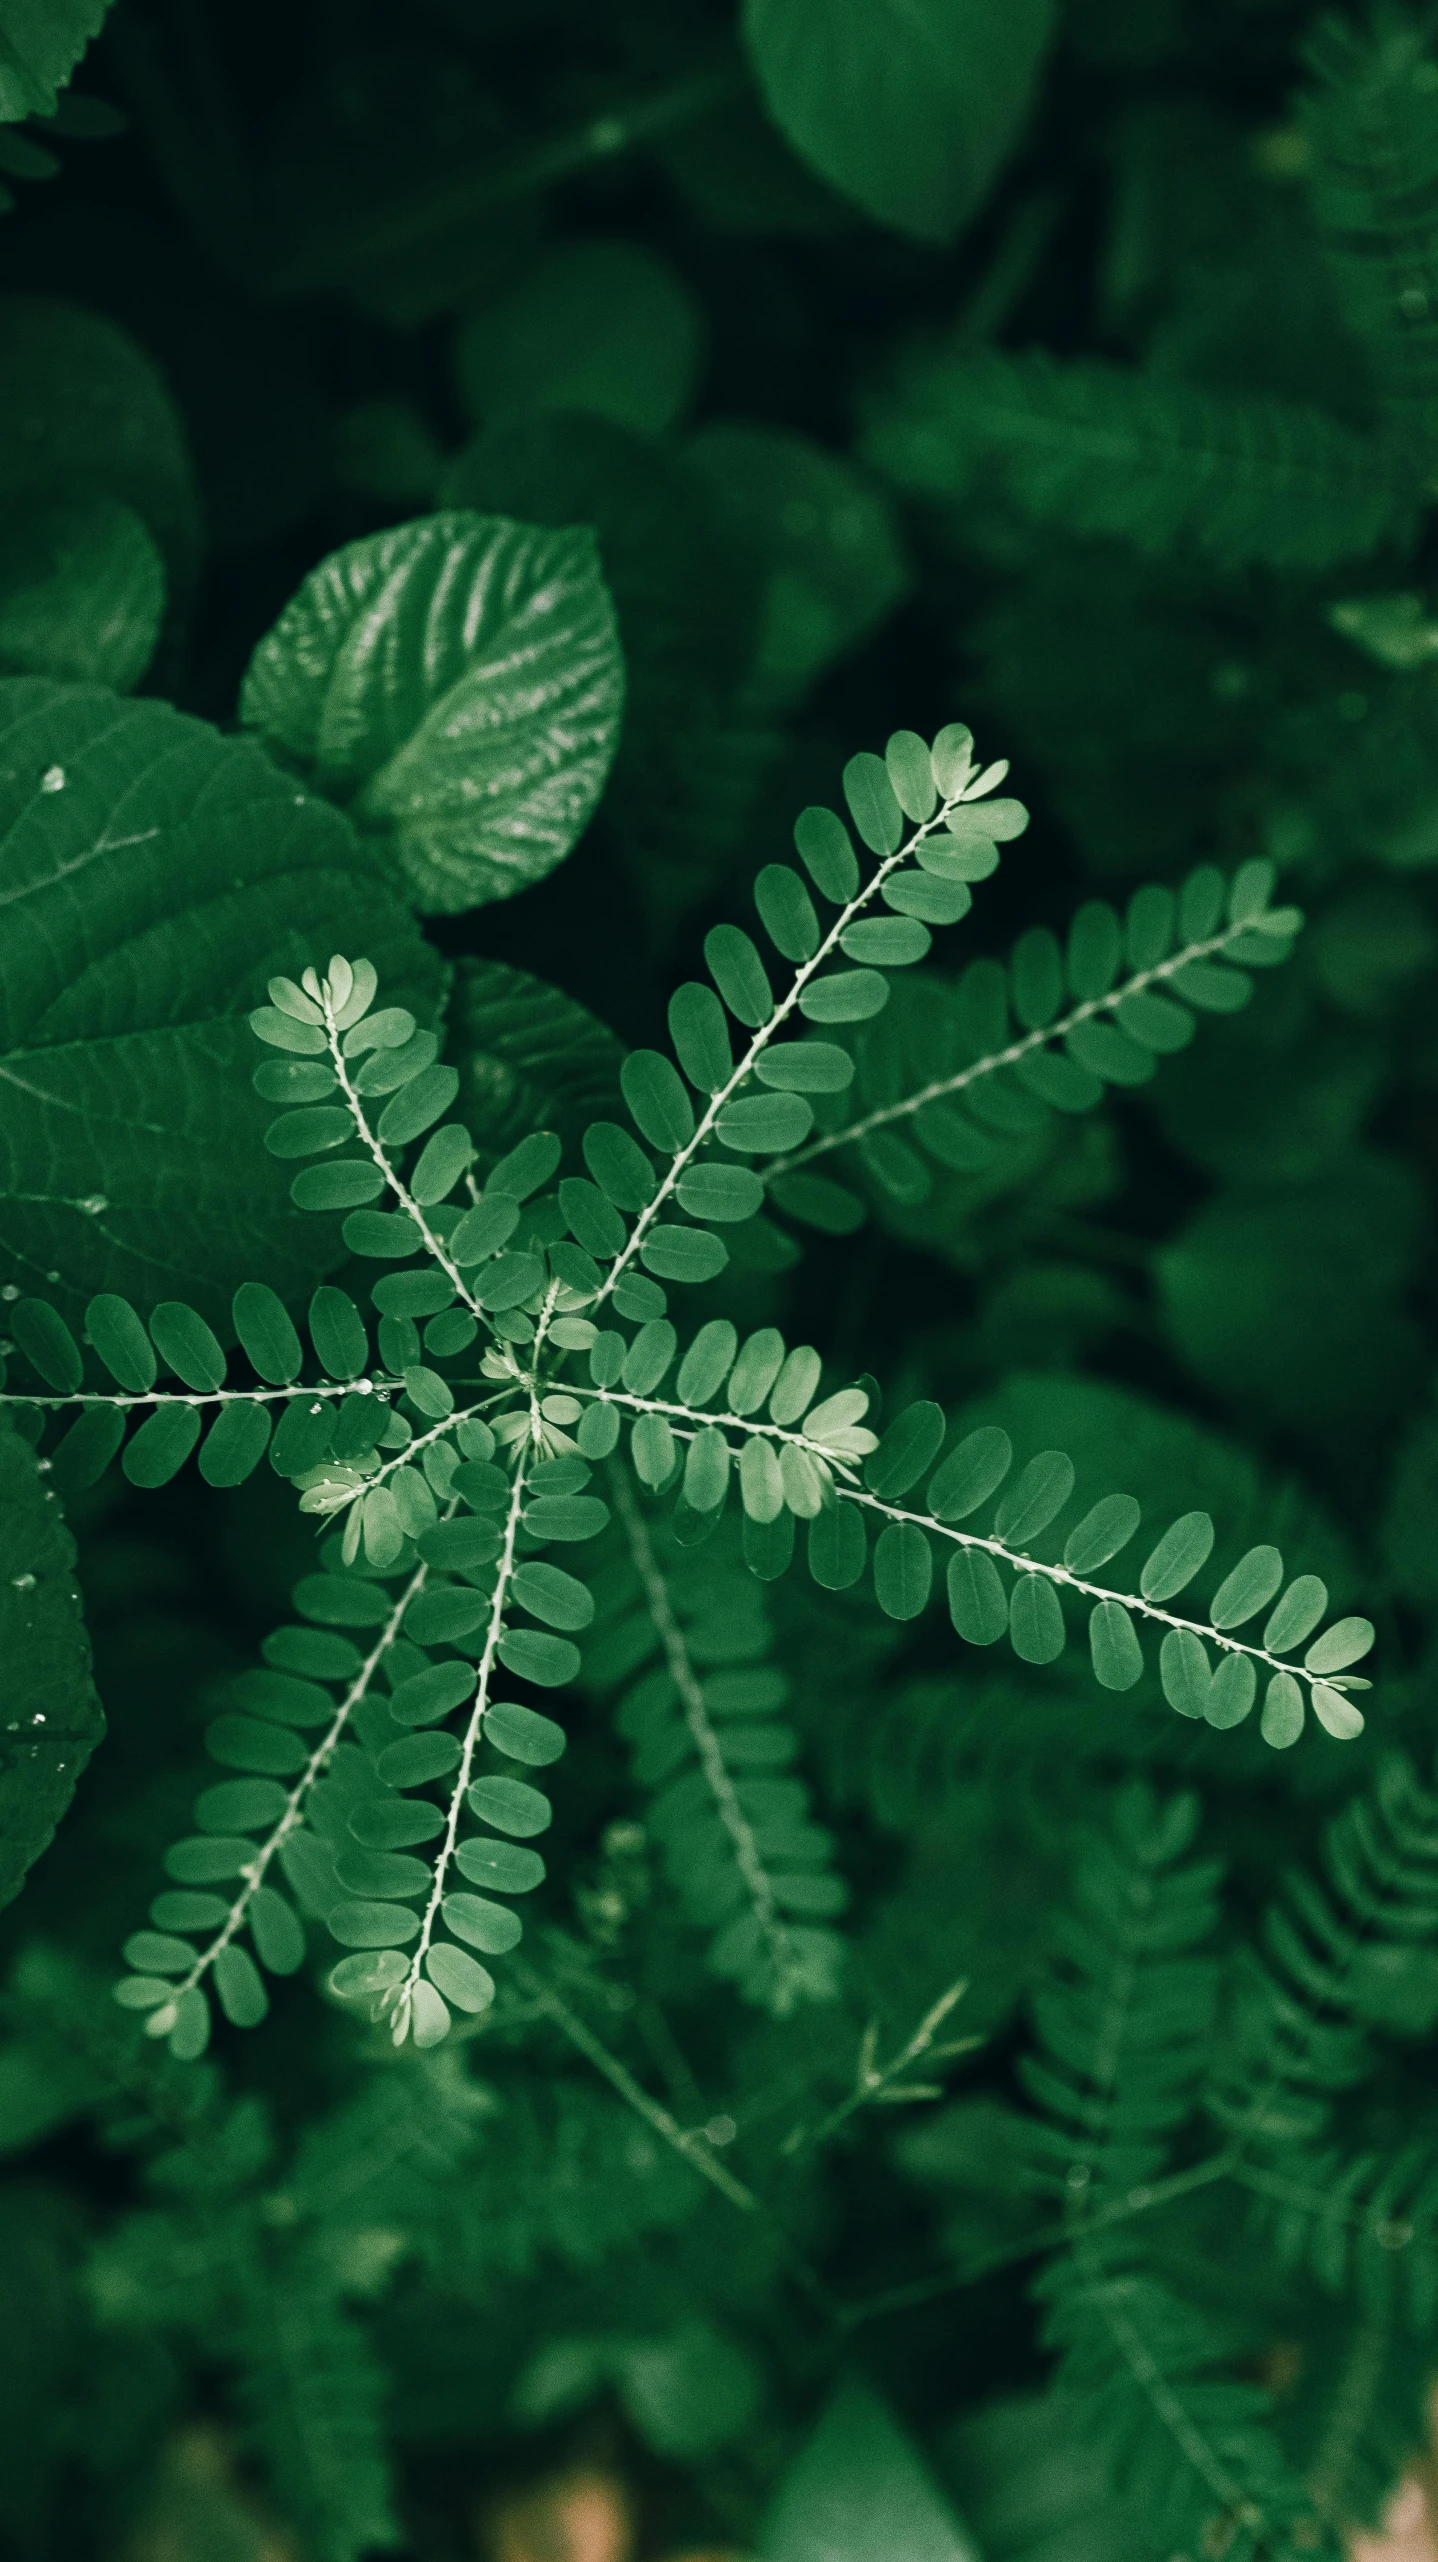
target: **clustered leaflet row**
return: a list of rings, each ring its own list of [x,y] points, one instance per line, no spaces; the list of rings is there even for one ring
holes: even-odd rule
[[[265,1136],[302,1208],[339,1214],[350,1255],[394,1266],[373,1284],[378,1362],[357,1301],[333,1286],[315,1292],[307,1327],[324,1379],[305,1384],[300,1334],[276,1293],[257,1281],[235,1293],[234,1332],[261,1385],[230,1386],[226,1351],[198,1311],[168,1301],[145,1322],[113,1295],[91,1301],[84,1332],[119,1392],[87,1392],[82,1351],[57,1311],[35,1297],[13,1306],[14,1340],[52,1393],[6,1396],[39,1439],[48,1413],[81,1407],[51,1459],[62,1484],[98,1475],[147,1403],[122,1463],[135,1483],[163,1483],[196,1445],[210,1483],[236,1484],[266,1453],[332,1531],[295,1597],[302,1624],[276,1632],[209,1744],[234,1777],[205,1792],[118,1993],[182,2054],[199,2053],[210,2029],[205,1979],[240,2025],[263,2015],[265,1987],[241,1934],[271,1973],[299,1963],[304,1934],[273,1876],[349,1950],[329,1982],[425,2045],[494,1997],[485,1966],[520,1936],[510,1897],[539,1882],[548,1799],[494,1760],[541,1766],[564,1749],[556,1721],[496,1693],[501,1671],[542,1690],[573,1680],[595,1601],[586,1583],[539,1552],[597,1535],[610,1516],[588,1485],[607,1460],[696,1771],[749,1904],[716,1963],[771,2008],[833,1989],[832,1933],[800,1938],[779,1905],[820,1916],[843,1902],[837,1879],[812,1876],[807,1800],[778,1823],[805,1837],[776,1891],[670,1607],[646,1512],[629,1489],[618,1446],[679,1552],[714,1535],[736,1483],[743,1561],[760,1580],[785,1572],[802,1522],[809,1570],[830,1591],[871,1578],[880,1609],[905,1622],[927,1606],[938,1539],[954,1629],[976,1646],[1007,1636],[1025,1662],[1051,1662],[1067,1642],[1062,1593],[1086,1603],[1096,1678],[1122,1691],[1144,1670],[1137,1620],[1161,1628],[1161,1685],[1177,1712],[1224,1728],[1248,1716],[1265,1673],[1264,1738],[1291,1745],[1307,1713],[1339,1738],[1361,1729],[1351,1672],[1374,1632],[1354,1617],[1317,1634],[1328,1594],[1311,1574],[1287,1584],[1277,1549],[1254,1547],[1220,1583],[1205,1624],[1166,1607],[1207,1562],[1214,1526],[1194,1511],[1166,1529],[1127,1592],[1093,1579],[1136,1534],[1140,1508],[1124,1494],[1091,1505],[1052,1560],[1032,1552],[1071,1502],[1076,1472],[1064,1452],[1038,1452],[1016,1476],[1007,1435],[982,1427],[944,1453],[945,1415],[921,1400],[876,1434],[867,1386],[824,1391],[818,1352],[715,1317],[681,1351],[662,1284],[714,1279],[728,1258],[714,1227],[761,1218],[766,1185],[740,1157],[792,1164],[816,1125],[811,1096],[841,1093],[854,1062],[838,1043],[780,1033],[872,1022],[889,997],[887,970],[920,959],[1025,821],[1020,805],[991,797],[1004,767],[974,773],[969,732],[955,726],[928,747],[907,731],[844,770],[850,818],[878,863],[864,884],[849,831],[833,811],[805,811],[795,841],[815,890],[840,913],[825,930],[799,873],[770,864],[755,887],[761,920],[795,973],[780,1000],[751,938],[719,926],[705,945],[714,984],[680,988],[669,1016],[679,1065],[655,1050],[628,1054],[621,1083],[635,1132],[601,1120],[583,1135],[584,1176],[561,1174],[560,1140],[535,1131],[479,1181],[454,1070],[405,1008],[379,1006],[376,971],[363,959],[276,980],[251,1025],[269,1051],[255,1086],[284,1108]],[[1024,1058],[984,1062],[982,1084],[1043,1065],[1054,1102],[1098,1069],[1098,1036],[1150,1058],[1193,1019],[1170,997],[1139,990],[1168,1031],[1090,1019],[1122,1005],[1118,918],[1084,910],[1065,958],[1026,937],[1012,969]],[[1265,906],[1272,875],[1250,865],[1227,891],[1216,873],[1134,900],[1122,948],[1199,1005],[1241,1002],[1247,978],[1193,953],[1195,940],[1241,958],[1280,958],[1298,919]],[[1090,1013],[1067,1032],[1055,1014],[1064,981]],[[729,1018],[752,1034],[735,1062]],[[961,1527],[998,1498],[988,1530]],[[1234,1634],[1265,1612],[1261,1642]],[[185,1393],[157,1385],[163,1360]]]

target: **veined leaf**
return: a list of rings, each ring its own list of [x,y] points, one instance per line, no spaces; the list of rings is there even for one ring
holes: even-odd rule
[[[544,877],[570,850],[597,802],[617,742],[624,676],[613,610],[588,532],[556,531],[452,511],[346,545],[310,575],[253,657],[242,693],[241,716],[328,795],[348,806],[425,911],[451,913],[508,896]]]
[[[282,778],[260,752],[151,701],[120,704],[108,693],[19,678],[0,684],[0,1070],[0,1271],[26,1289],[34,1272],[61,1271],[54,1293],[76,1317],[92,1293],[117,1294],[144,1306],[181,1298],[223,1326],[236,1282],[260,1271],[285,1296],[311,1284],[336,1254],[334,1232],[291,1205],[288,1172],[260,1144],[271,1112],[249,1086],[257,1046],[244,1018],[272,975],[332,949],[341,933],[370,952],[390,988],[432,1013],[439,967],[341,818]]]

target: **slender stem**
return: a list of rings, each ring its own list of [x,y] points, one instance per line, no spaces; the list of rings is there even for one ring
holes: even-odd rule
[[[514,1975],[540,2010],[553,2021],[626,2103],[670,2146],[732,2204],[746,2212],[759,2212],[759,2199],[716,2159],[701,2131],[683,2129],[667,2109],[653,2099],[535,1969],[520,1962]]]
[[[0,1392],[0,1405],[25,1405],[49,1411],[61,1411],[71,1407],[109,1406],[128,1411],[143,1406],[186,1405],[196,1407],[244,1402],[267,1403],[305,1398],[341,1399],[353,1391],[363,1393],[402,1387],[403,1382],[381,1374],[376,1378],[252,1388],[220,1388],[208,1391],[154,1389],[146,1392],[93,1392],[87,1388],[69,1393]]]
[[[310,1791],[326,1770],[356,1708],[366,1696],[380,1664],[397,1637],[408,1605],[425,1584],[428,1568],[422,1563],[411,1576],[371,1649],[346,1690],[327,1729],[290,1790],[284,1810],[250,1864],[242,1871],[243,1885],[216,1937],[200,1952],[189,1974],[173,1988],[172,2003],[197,1984],[244,1925],[250,1903],[282,1845],[301,1825]]]
[[[459,1269],[431,1228],[422,1209],[391,1164],[381,1142],[370,1127],[364,1105],[350,1075],[330,998],[327,992],[322,998],[325,1036],[334,1073],[360,1137],[381,1174],[421,1233],[426,1251],[451,1282],[460,1298],[482,1327],[492,1332],[488,1315],[463,1280]]]
[[[843,2317],[846,2329],[916,2307],[967,2287],[1007,2267],[1017,2264],[1072,2240],[1072,2219],[1068,2215],[976,2257],[957,2269],[919,2279],[869,2298],[846,2310]],[[1094,2210],[1086,2220],[1085,2231],[1089,2235],[1123,2224],[1232,2175],[1232,2154],[1225,2152],[1161,2181],[1136,2187],[1125,2196]]]
[[[918,1112],[927,1105],[950,1098],[1004,1069],[1015,1066],[1084,1023],[1114,1010],[1127,998],[1173,977],[1179,969],[1219,953],[1253,927],[1251,921],[1229,926],[1216,935],[1187,946],[1164,961],[1137,973],[1102,997],[1084,1001],[1063,1016],[945,1078],[934,1080],[896,1103],[876,1109],[842,1129],[819,1138],[788,1156],[774,1159],[765,1171],[766,1182]]]
[[[789,1937],[776,1908],[772,1882],[764,1865],[752,1827],[745,1817],[705,1704],[702,1687],[695,1672],[645,1520],[634,1497],[627,1471],[615,1466],[609,1471],[613,1496],[680,1706],[718,1816],[729,1839],[776,1976],[776,1999],[786,2008],[792,2005],[794,1989]]]
[[[983,1552],[1019,1571],[1032,1572],[1094,1602],[1114,1601],[1154,1623],[1193,1634],[1223,1651],[1241,1655],[1310,1684],[1318,1677],[1240,1636],[1176,1614],[1138,1594],[1102,1586],[1059,1563],[1049,1563],[1012,1548],[998,1538],[961,1529],[929,1515],[899,1507],[835,1477],[834,1492],[838,1501],[856,1504],[892,1523],[909,1524],[963,1548]],[[716,1426],[795,1445],[834,1470],[835,1455],[806,1440],[803,1433],[760,1419],[692,1409],[676,1401],[642,1397],[622,1390],[575,1383],[569,1393],[632,1411],[662,1414],[680,1439],[692,1438],[699,1430]],[[1331,1686],[1341,1686],[1342,1675],[1329,1678]]]
[[[811,957],[797,968],[790,990],[756,1032],[738,1065],[707,1104],[689,1141],[675,1154],[652,1199],[640,1213],[626,1243],[613,1262],[593,1304],[601,1304],[641,1247],[647,1232],[701,1146],[713,1132],[719,1116],[741,1086],[779,1029],[794,1011],[810,981],[837,949],[842,935],[861,914],[891,874],[908,859],[919,843],[944,824],[955,802],[943,802],[930,820],[921,823],[895,852],[882,860],[870,879],[845,906]]]
[[[490,1688],[512,1575],[524,1493],[528,1444],[520,1444],[483,1652],[479,1662],[473,1703],[462,1745],[460,1764],[450,1802],[445,1831],[435,1861],[431,1889],[408,1973],[391,1998],[397,2044],[407,2030],[413,1994],[421,1979],[424,1959],[430,1946],[443,1897],[473,1763],[490,1705]]]
[[[967,1990],[967,1979],[961,1979],[945,1991],[926,2013],[906,2043],[885,2066],[876,2067],[871,2057],[875,2031],[871,2026],[861,2046],[855,2086],[851,2094],[813,2128],[798,2127],[781,2143],[780,2152],[786,2158],[821,2144],[860,2109],[869,2104],[931,2047],[934,2033]],[[962,2041],[962,2047],[946,2050],[950,2055],[980,2042],[977,2038]]]

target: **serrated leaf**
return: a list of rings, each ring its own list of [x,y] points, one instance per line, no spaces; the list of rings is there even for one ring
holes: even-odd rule
[[[346,805],[426,912],[454,913],[516,892],[543,878],[568,853],[598,801],[617,741],[624,683],[617,628],[590,534],[580,527],[558,532],[456,510],[350,543],[312,572],[254,655],[241,694],[241,716],[331,797]]]

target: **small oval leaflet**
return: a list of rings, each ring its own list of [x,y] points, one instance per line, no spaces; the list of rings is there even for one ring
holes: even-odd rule
[[[918,1617],[928,1602],[932,1581],[933,1561],[928,1539],[916,1524],[891,1522],[882,1532],[875,1547],[873,1564],[875,1596],[885,1615],[900,1622]]]
[[[985,1645],[995,1642],[1009,1627],[1009,1603],[997,1566],[991,1557],[981,1550],[959,1549],[950,1560],[947,1572],[947,1588],[951,1619],[957,1633],[972,1644]]]
[[[151,1335],[163,1361],[167,1362],[188,1388],[198,1391],[213,1391],[222,1386],[226,1375],[226,1356],[215,1334],[198,1312],[182,1301],[161,1301],[153,1310],[149,1321]]]
[[[509,1757],[531,1766],[544,1767],[557,1760],[566,1749],[567,1737],[564,1728],[552,1719],[515,1703],[499,1702],[490,1707],[485,1723],[487,1739]]]
[[[959,1442],[942,1464],[928,1488],[928,1507],[943,1522],[967,1518],[999,1488],[1012,1468],[1013,1450],[1008,1434],[995,1425],[977,1428]]]
[[[542,1687],[558,1687],[574,1679],[580,1667],[580,1650],[567,1639],[528,1629],[508,1629],[500,1639],[497,1651],[500,1659],[511,1672]]]
[[[1055,1660],[1065,1647],[1066,1631],[1061,1604],[1054,1586],[1043,1576],[1028,1572],[1017,1577],[1010,1600],[1009,1619],[1011,1643],[1020,1659],[1038,1665]]]
[[[810,959],[819,946],[820,928],[811,898],[801,878],[788,865],[768,864],[759,872],[754,885],[755,902],[765,929],[781,955],[797,965]]]
[[[1196,1511],[1181,1516],[1166,1531],[1145,1562],[1140,1575],[1140,1589],[1145,1599],[1161,1603],[1175,1595],[1188,1583],[1206,1561],[1214,1542],[1214,1525],[1207,1513]]]
[[[1120,1692],[1128,1689],[1140,1678],[1144,1667],[1141,1647],[1129,1612],[1119,1601],[1103,1601],[1094,1606],[1089,1623],[1091,1658],[1095,1676],[1104,1688]]]
[[[88,1341],[118,1384],[131,1393],[144,1394],[155,1384],[158,1367],[153,1345],[136,1311],[125,1298],[106,1293],[91,1299],[86,1312],[85,1329]]]
[[[810,805],[800,813],[794,827],[795,845],[816,887],[833,905],[843,905],[854,897],[860,882],[859,867],[848,832],[835,812],[819,805]]]
[[[1215,1669],[1204,1703],[1204,1717],[1210,1726],[1222,1730],[1236,1726],[1246,1718],[1254,1704],[1257,1680],[1256,1666],[1250,1655],[1226,1651]]]
[[[1305,1720],[1305,1702],[1300,1684],[1291,1673],[1284,1671],[1274,1674],[1268,1685],[1260,1725],[1262,1740],[1274,1749],[1287,1749],[1299,1740]]]
[[[864,750],[850,758],[843,769],[842,784],[849,810],[862,841],[874,853],[885,857],[896,850],[903,834],[903,815],[883,759]]]
[[[492,2004],[495,1994],[494,1980],[485,1968],[463,1950],[444,1943],[436,1943],[427,1951],[425,1963],[428,1974],[441,1993],[457,2007],[471,2014],[481,2013]]]
[[[546,1873],[544,1861],[540,1855],[513,1842],[482,1837],[475,1837],[457,1844],[454,1863],[471,1882],[496,1893],[516,1894],[531,1891],[542,1882]]]
[[[621,1071],[621,1085],[625,1101],[642,1135],[655,1147],[668,1154],[674,1154],[691,1140],[696,1123],[691,1097],[671,1061],[657,1050],[635,1050],[626,1055]]]
[[[515,1568],[510,1587],[519,1606],[554,1627],[572,1631],[588,1626],[594,1617],[594,1598],[585,1584],[548,1561],[524,1561]]]
[[[1001,1502],[995,1517],[995,1534],[1009,1545],[1021,1547],[1040,1534],[1066,1505],[1073,1491],[1075,1471],[1068,1454],[1056,1450],[1042,1452],[1029,1462]]]
[[[446,1894],[440,1907],[446,1926],[456,1937],[487,1954],[504,1954],[516,1946],[522,1937],[523,1925],[520,1917],[509,1908],[461,1891]]]
[[[1315,1575],[1304,1575],[1295,1579],[1277,1603],[1264,1628],[1262,1642],[1266,1651],[1282,1654],[1302,1643],[1319,1623],[1328,1607],[1328,1592],[1325,1583]]]
[[[762,960],[751,938],[737,927],[724,923],[711,929],[704,943],[705,959],[724,1002],[739,1021],[754,1029],[764,1025],[773,1013],[773,996]]]
[[[1134,1497],[1119,1493],[1101,1499],[1070,1533],[1063,1552],[1065,1566],[1085,1578],[1127,1546],[1140,1524],[1141,1510]],[[1114,1688],[1128,1685],[1108,1684]]]
[[[1283,1581],[1283,1559],[1277,1547],[1262,1544],[1248,1551],[1223,1581],[1214,1597],[1210,1611],[1211,1621],[1215,1628],[1226,1629],[1241,1625],[1272,1601]]]
[[[468,1790],[468,1803],[473,1813],[505,1834],[525,1839],[538,1835],[548,1829],[552,1821],[552,1809],[548,1800],[540,1791],[519,1780],[504,1776],[487,1776],[474,1782]]]
[[[1336,1622],[1309,1646],[1304,1658],[1305,1667],[1311,1674],[1326,1675],[1340,1672],[1361,1659],[1371,1649],[1375,1634],[1373,1623],[1364,1617],[1350,1616]]]
[[[890,1424],[865,1465],[864,1482],[870,1491],[890,1501],[906,1494],[932,1464],[942,1444],[947,1424],[941,1407],[930,1401],[919,1401],[909,1406]]]

